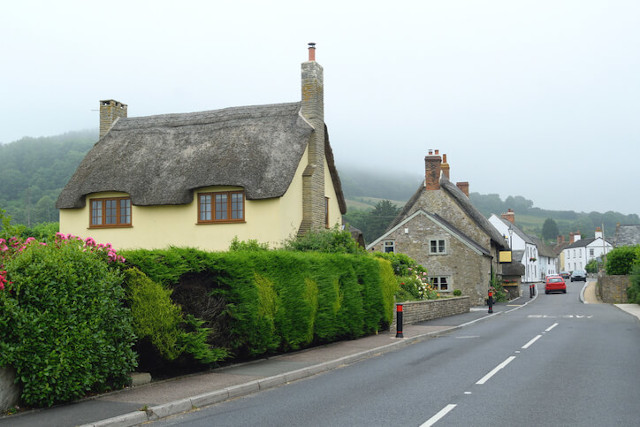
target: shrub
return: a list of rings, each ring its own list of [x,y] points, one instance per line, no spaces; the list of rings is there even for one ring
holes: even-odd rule
[[[46,406],[79,398],[89,392],[121,387],[129,381],[129,372],[136,366],[135,355],[132,349],[134,338],[130,311],[123,305],[124,293],[121,274],[108,266],[101,254],[87,249],[81,241],[72,240],[44,246],[35,242],[15,246],[16,250],[8,256],[10,250],[4,251],[4,267],[9,282],[0,294],[0,326],[2,333],[0,344],[0,366],[8,365],[15,368],[23,389],[22,400],[26,405]]]
[[[630,280],[631,284],[627,289],[628,302],[631,303],[640,304],[640,263],[636,263],[632,268],[630,276]]]
[[[260,243],[255,239],[251,239],[247,241],[239,241],[236,235],[232,241],[229,248],[230,251],[258,251],[269,250],[269,246],[268,243]]]
[[[207,364],[221,360],[227,356],[226,350],[210,348],[207,343],[209,329],[203,326],[204,322],[192,316],[183,319],[182,308],[171,301],[171,290],[167,289],[150,279],[136,268],[130,268],[125,271],[126,294],[130,305],[133,321],[133,328],[138,340],[147,339],[164,359],[172,361],[184,354],[188,354],[202,363]],[[141,360],[148,360],[145,356]]]
[[[456,296],[460,296],[462,295],[462,291],[460,289],[456,289],[453,291],[453,295]]]
[[[597,260],[593,259],[587,263],[585,267],[586,272],[589,273],[594,274],[598,273],[599,268],[599,264]]]
[[[348,231],[335,228],[329,230],[311,231],[301,236],[295,237],[284,242],[283,249],[293,251],[301,251],[305,252],[312,251],[334,253],[347,253],[351,254],[364,253],[365,251],[352,237]]]
[[[637,259],[637,247],[625,246],[614,248],[611,252],[610,251],[607,255],[605,270],[607,275],[628,275],[631,271],[632,266]]]

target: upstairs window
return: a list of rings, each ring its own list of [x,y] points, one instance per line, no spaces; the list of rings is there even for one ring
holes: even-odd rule
[[[221,223],[244,222],[245,218],[244,213],[244,193],[241,191],[230,191],[224,192],[200,193],[198,199],[198,223]]]
[[[90,204],[91,208],[90,219],[90,228],[109,227],[124,227],[131,226],[131,200],[127,197],[120,197],[118,198],[109,198],[91,199]]]
[[[430,246],[429,250],[430,254],[446,254],[446,244],[444,239],[433,239],[435,240],[430,240]]]
[[[384,248],[383,252],[388,253],[395,253],[395,242],[393,241],[385,241],[384,244]]]

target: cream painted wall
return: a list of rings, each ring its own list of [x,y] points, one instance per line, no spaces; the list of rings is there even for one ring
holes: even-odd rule
[[[118,228],[89,228],[90,206],[89,199],[103,197],[122,197],[128,194],[117,192],[88,194],[85,209],[60,209],[60,232],[67,234],[72,234],[83,238],[92,237],[99,243],[110,243],[117,249],[134,249],[139,248],[156,249],[171,246],[192,247],[208,250],[227,250],[231,241],[237,236],[240,241],[254,239],[261,243],[268,243],[271,248],[281,246],[284,240],[296,235],[302,220],[302,174],[307,163],[308,154],[306,150],[288,189],[282,197],[263,200],[245,200],[245,223],[219,224],[197,224],[197,196],[190,204],[169,206],[132,206],[132,227]],[[337,197],[329,171],[328,165],[325,161],[325,195],[330,201],[329,213],[331,226],[342,223]],[[241,190],[241,187],[206,187],[194,192]]]
[[[338,198],[336,193],[334,184],[332,180],[328,165],[325,159],[324,167],[325,185],[325,197],[329,197],[329,223],[330,227],[337,225],[342,225],[342,216],[338,202]]]

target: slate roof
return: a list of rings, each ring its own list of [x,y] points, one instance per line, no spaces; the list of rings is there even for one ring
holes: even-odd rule
[[[473,205],[468,198],[456,185],[452,183],[443,175],[440,180],[440,188],[451,196],[454,200],[461,208],[476,224],[483,231],[496,243],[499,248],[508,249],[504,238],[495,228]],[[407,202],[397,217],[395,218],[387,229],[387,232],[406,219],[420,197],[425,190],[423,182],[415,193]]]
[[[237,186],[245,189],[246,198],[251,200],[281,197],[289,187],[314,129],[300,114],[301,102],[289,103],[229,108],[211,111],[118,119],[107,134],[97,142],[84,159],[60,195],[56,204],[57,208],[82,208],[85,203],[84,196],[90,193],[113,191],[128,193],[134,205],[142,206],[187,204],[193,200],[193,190],[210,186]],[[326,158],[342,212],[346,212],[346,204],[327,135],[325,139]]]
[[[640,225],[619,225],[616,227],[616,231],[614,239],[614,247],[627,246],[632,246],[640,244]]]

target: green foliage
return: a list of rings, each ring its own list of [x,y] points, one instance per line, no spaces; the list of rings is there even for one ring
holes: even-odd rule
[[[341,230],[337,228],[334,228],[329,230],[311,231],[301,236],[294,237],[284,242],[284,249],[291,251],[302,251],[304,252],[313,251],[329,253],[355,254],[364,252],[364,248],[358,245],[349,232],[345,230]]]
[[[640,304],[640,263],[636,262],[632,268],[630,275],[630,280],[631,284],[627,289],[628,302],[631,303]]]
[[[551,241],[555,241],[559,234],[558,227],[555,221],[551,218],[547,218],[544,223],[542,229],[542,236],[544,240]]]
[[[229,248],[230,251],[256,251],[269,250],[269,246],[268,243],[260,243],[255,239],[251,239],[247,241],[239,241],[236,235],[232,241]]]
[[[462,295],[462,291],[460,289],[456,289],[453,291],[453,295],[456,296],[460,296]]]
[[[23,389],[22,402],[33,406],[46,406],[79,398],[92,391],[103,391],[110,387],[117,388],[127,384],[129,372],[136,366],[135,355],[131,347],[134,341],[131,313],[122,303],[125,296],[122,286],[122,276],[112,268],[96,253],[84,249],[81,241],[58,245],[42,245],[32,242],[9,258],[5,257],[4,264],[10,284],[0,294],[0,327],[2,334],[0,345],[0,366],[14,366]]]
[[[183,353],[190,354],[197,360],[206,364],[216,362],[227,356],[227,352],[223,349],[212,349],[207,345],[208,328],[202,326],[204,322],[192,316],[183,319],[182,308],[171,301],[171,290],[167,289],[150,279],[136,268],[130,268],[125,271],[125,278],[127,298],[131,309],[134,331],[138,339],[148,339],[162,357],[170,361],[174,360]]]
[[[591,273],[593,274],[598,273],[601,263],[600,263],[595,259],[593,259],[587,263],[585,267],[585,269],[587,273]]]
[[[55,207],[55,200],[97,138],[96,132],[73,132],[53,137],[33,138],[25,138],[9,144],[0,144],[0,162],[4,167],[0,169],[0,207],[6,209],[16,222],[30,226],[43,222],[57,221],[58,213]]]
[[[397,216],[401,209],[388,200],[384,200],[377,203],[373,209],[368,211],[356,210],[351,211],[344,215],[343,219],[345,223],[348,223],[362,231],[365,241],[370,242],[382,235],[388,226]]]
[[[216,348],[227,348],[239,357],[252,356],[302,348],[315,344],[362,336],[382,329],[390,323],[393,313],[393,294],[397,286],[389,262],[379,260],[360,251],[356,254],[289,251],[254,251],[204,252],[193,249],[171,248],[166,250],[123,252],[129,263],[138,267],[154,281],[161,281],[174,289],[173,297],[184,294],[182,286],[190,286],[187,293],[194,294],[196,282],[205,287],[196,300],[184,299],[180,301],[183,311],[201,319],[208,325],[225,325],[224,334],[215,334],[215,342],[209,341],[209,345]],[[224,301],[223,307],[217,311],[206,310],[217,301]]]
[[[607,254],[605,269],[607,275],[629,275],[632,267],[638,258],[638,247],[624,246],[622,247],[617,247]]]

